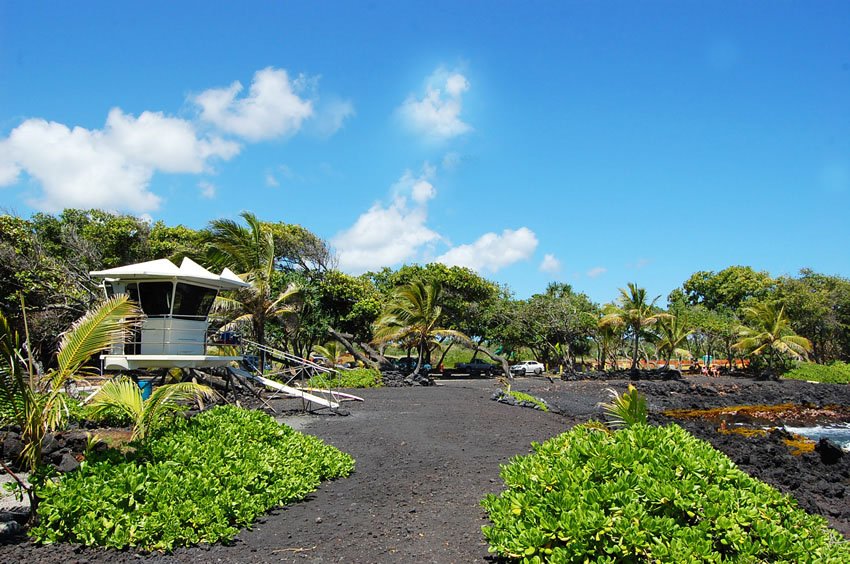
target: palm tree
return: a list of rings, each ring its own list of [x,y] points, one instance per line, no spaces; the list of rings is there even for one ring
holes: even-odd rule
[[[272,288],[275,271],[275,248],[273,234],[254,214],[246,211],[241,214],[247,225],[246,227],[230,219],[218,219],[210,222],[206,243],[206,255],[208,263],[219,268],[228,267],[246,281],[252,283],[251,287],[236,291],[229,297],[219,297],[213,311],[227,316],[232,324],[249,324],[255,341],[261,345],[265,345],[265,326],[267,321],[293,313],[296,309],[289,303],[300,291],[296,285],[290,283],[283,291],[275,293]],[[265,366],[265,354],[261,353],[261,366]]]
[[[613,304],[607,304],[603,309],[603,317],[597,321],[597,329],[594,336],[596,343],[600,370],[605,371],[609,355],[612,357],[612,364],[616,370],[617,349],[620,347],[623,340],[623,327],[621,323],[607,320],[603,321],[608,315],[619,310]]]
[[[648,304],[645,288],[639,288],[633,283],[628,283],[627,289],[620,288],[619,306],[617,310],[602,317],[599,322],[600,326],[612,325],[624,327],[632,332],[633,348],[631,371],[636,369],[638,360],[640,339],[646,328],[656,323],[668,314],[655,312],[655,304],[660,297],[659,295]]]
[[[678,355],[688,355],[691,353],[681,346],[687,342],[687,338],[694,332],[689,328],[686,321],[683,316],[671,316],[661,319],[658,325],[661,338],[657,345],[658,350],[664,355],[667,367],[669,367],[671,357],[675,354]]]
[[[471,340],[461,332],[441,327],[442,308],[440,304],[443,288],[438,280],[427,281],[417,280],[397,288],[375,325],[374,338],[376,342],[383,343],[394,341],[401,341],[407,338],[412,338],[418,351],[418,358],[415,372],[419,373],[430,342],[437,337],[451,337],[467,343]]]
[[[741,326],[738,332],[740,340],[732,346],[736,349],[755,355],[767,355],[768,368],[772,371],[774,361],[779,360],[783,357],[790,357],[794,359],[805,359],[812,346],[809,340],[803,337],[796,335],[790,327],[790,321],[784,311],[784,306],[777,308],[777,304],[764,302],[743,309],[748,326]]]
[[[322,345],[313,345],[313,352],[325,358],[331,364],[331,368],[337,365],[340,358],[348,352],[338,341],[329,341]]]
[[[34,472],[42,465],[42,444],[46,435],[60,427],[64,422],[68,412],[65,401],[65,385],[92,372],[87,364],[91,357],[115,344],[124,342],[138,322],[140,313],[136,305],[125,295],[119,295],[105,301],[75,322],[61,338],[56,367],[41,374],[36,372],[31,355],[21,348],[18,333],[12,330],[6,318],[0,312],[0,423],[14,423],[21,428],[20,437],[23,444],[22,459],[30,472]],[[23,486],[31,502],[31,516],[35,515],[39,498],[31,487]],[[26,332],[26,315],[24,311],[24,326]]]
[[[140,387],[128,377],[119,377],[104,384],[90,402],[96,414],[116,409],[129,416],[133,423],[131,440],[144,440],[155,427],[161,424],[166,415],[181,409],[178,402],[193,400],[203,397],[213,397],[214,393],[210,387],[192,382],[183,382],[163,385],[155,389],[148,400],[143,399]]]
[[[214,316],[227,319],[223,329],[230,330],[243,325],[249,326],[255,341],[264,346],[266,341],[265,332],[266,321],[279,319],[296,312],[296,306],[290,302],[300,295],[300,288],[294,284],[289,284],[284,290],[273,296],[264,286],[253,286],[234,291],[230,297],[224,296],[219,296],[213,305],[212,312]],[[259,366],[265,366],[264,360]]]

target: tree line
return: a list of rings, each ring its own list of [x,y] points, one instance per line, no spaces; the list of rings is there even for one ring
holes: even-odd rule
[[[803,357],[818,363],[850,360],[850,280],[805,269],[795,276],[777,276],[744,266],[694,273],[661,302],[661,296],[651,297],[636,283],[626,284],[615,301],[600,305],[565,283],[553,283],[527,299],[516,299],[507,287],[484,278],[469,269],[436,263],[387,268],[353,277],[337,269],[333,253],[325,241],[300,225],[263,221],[247,211],[238,220],[215,219],[199,230],[94,210],[68,209],[56,215],[37,213],[26,219],[8,213],[0,216],[0,311],[22,331],[25,307],[31,353],[45,367],[54,362],[60,334],[98,302],[103,294],[87,272],[162,258],[190,257],[210,269],[229,268],[253,284],[249,289],[222,295],[213,309],[216,323],[304,357],[319,347],[335,356],[345,350],[367,365],[380,366],[387,346],[394,346],[417,358],[417,364],[439,365],[452,347],[463,347],[506,364],[524,355],[571,370],[581,363],[604,369],[619,366],[618,360],[627,359],[633,369],[645,363],[668,364],[674,358],[688,361],[713,357],[730,363],[744,360],[777,372]]]

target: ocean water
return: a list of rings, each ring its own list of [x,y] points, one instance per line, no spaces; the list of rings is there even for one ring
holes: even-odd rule
[[[801,435],[816,440],[822,438],[826,438],[839,445],[846,451],[850,451],[850,423],[843,423],[834,425],[807,427],[799,427],[785,426],[784,428],[789,432]]]

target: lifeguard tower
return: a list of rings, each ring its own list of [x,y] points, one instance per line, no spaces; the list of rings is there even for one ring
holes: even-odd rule
[[[102,280],[107,296],[124,293],[139,305],[144,315],[141,325],[128,342],[113,347],[108,353],[101,356],[104,370],[130,370],[146,368],[197,368],[223,366],[235,361],[240,361],[243,357],[207,355],[208,315],[219,290],[233,290],[250,286],[226,267],[218,276],[188,258],[184,258],[179,268],[167,258],[89,273],[93,278]]]
[[[108,353],[101,355],[102,370],[132,370],[154,368],[196,369],[214,367],[225,367],[228,373],[240,379],[250,379],[283,394],[325,407],[338,408],[340,398],[363,400],[361,398],[328,390],[309,390],[318,393],[328,393],[332,398],[327,399],[264,377],[233,366],[244,361],[244,356],[207,355],[209,313],[219,291],[240,289],[251,286],[226,267],[218,276],[188,258],[184,258],[179,268],[167,258],[89,273],[93,278],[102,280],[106,295],[126,294],[139,305],[143,313],[141,324],[127,342],[115,345]],[[295,362],[319,372],[336,372],[304,359],[300,359],[283,351],[259,346],[266,352],[286,361]],[[236,344],[225,339],[223,344]]]

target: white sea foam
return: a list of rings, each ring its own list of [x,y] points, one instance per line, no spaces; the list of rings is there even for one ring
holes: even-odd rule
[[[801,435],[816,440],[822,438],[826,438],[835,443],[841,446],[843,450],[850,451],[850,423],[843,423],[834,425],[807,427],[799,427],[785,426],[785,430],[789,432]]]

